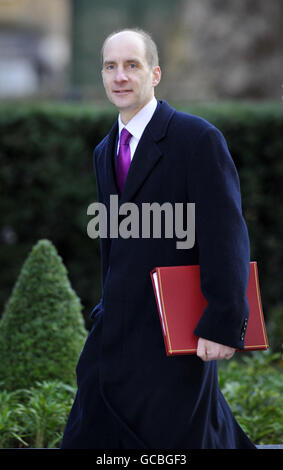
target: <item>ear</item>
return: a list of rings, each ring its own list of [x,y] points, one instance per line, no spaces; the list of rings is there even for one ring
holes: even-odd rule
[[[160,82],[161,78],[161,70],[159,66],[154,66],[152,70],[152,83],[153,87],[157,86]]]

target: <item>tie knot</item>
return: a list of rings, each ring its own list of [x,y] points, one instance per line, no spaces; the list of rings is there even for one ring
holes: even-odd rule
[[[128,145],[130,140],[132,136],[132,134],[125,128],[123,128],[121,132],[120,139],[121,146],[122,145]]]

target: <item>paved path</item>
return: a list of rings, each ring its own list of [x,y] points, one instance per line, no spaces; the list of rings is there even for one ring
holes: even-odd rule
[[[258,445],[257,448],[260,449],[283,449],[283,445]]]

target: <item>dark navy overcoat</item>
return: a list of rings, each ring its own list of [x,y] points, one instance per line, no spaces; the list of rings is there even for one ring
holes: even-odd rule
[[[195,355],[166,356],[162,332],[149,272],[156,266],[200,265],[202,291],[209,302],[195,330],[197,336],[236,348],[243,348],[246,322],[249,313],[246,296],[250,257],[248,231],[242,214],[239,178],[224,138],[220,131],[204,119],[175,110],[164,101],[159,101],[155,113],[145,129],[134,155],[123,191],[119,199],[119,207],[126,202],[134,202],[142,214],[142,203],[195,203],[195,245],[189,249],[177,249],[178,237],[167,238],[162,229],[161,238],[124,237],[100,239],[103,288],[102,299],[93,312],[94,323],[77,365],[78,391],[65,431],[62,448],[116,448],[118,442],[124,442],[124,447],[150,449],[255,448],[234,418],[218,386],[217,361],[204,362]],[[99,201],[105,205],[110,215],[110,195],[117,195],[115,172],[115,150],[118,128],[117,121],[110,132],[94,150],[94,160]],[[120,214],[119,222],[126,218]]]

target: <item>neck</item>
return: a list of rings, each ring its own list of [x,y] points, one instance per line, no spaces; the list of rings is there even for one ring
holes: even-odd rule
[[[137,108],[136,108],[133,110],[121,110],[120,113],[121,120],[125,126],[126,125],[127,125],[130,120],[145,106],[153,99],[154,95],[152,95],[147,101]]]

